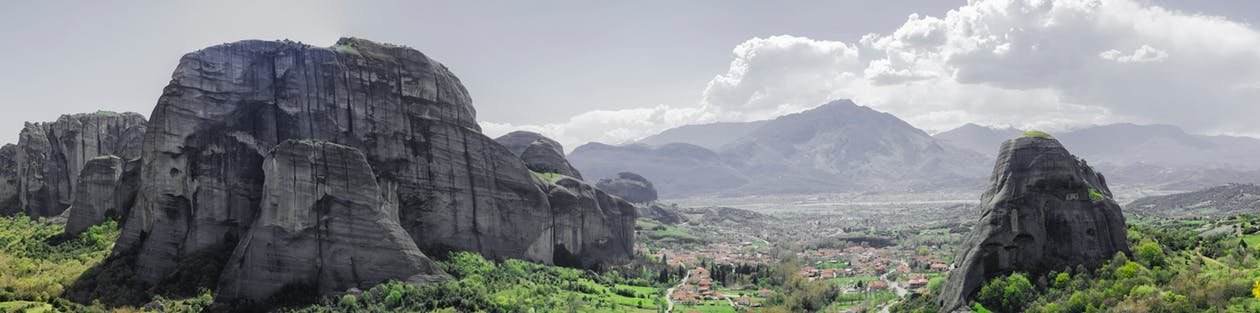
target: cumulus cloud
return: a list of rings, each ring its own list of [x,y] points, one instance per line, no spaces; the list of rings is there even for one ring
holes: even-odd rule
[[[658,106],[653,109],[593,112],[576,116],[565,122],[531,127],[551,131],[571,142],[601,141],[622,142],[682,124],[763,119],[806,109],[841,97],[894,114],[923,129],[942,130],[969,122],[1055,129],[1114,122],[1168,123],[1199,132],[1260,134],[1260,124],[1254,123],[1260,108],[1260,33],[1248,25],[1221,18],[1175,11],[1132,0],[974,0],[940,17],[911,15],[902,26],[885,34],[869,34],[852,43],[788,36],[751,39],[735,47],[728,71],[712,78],[697,105],[680,107]]]
[[[1159,62],[1168,58],[1168,53],[1163,50],[1156,49],[1148,45],[1143,45],[1129,55],[1115,49],[1108,50],[1099,54],[1099,57],[1107,60],[1111,60],[1122,63],[1136,63]]]

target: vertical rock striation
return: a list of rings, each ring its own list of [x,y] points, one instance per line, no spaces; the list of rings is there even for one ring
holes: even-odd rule
[[[1002,144],[988,188],[981,198],[982,216],[965,240],[940,297],[943,312],[949,312],[966,305],[974,292],[989,278],[1014,272],[1025,272],[1038,275],[1076,265],[1097,266],[1119,252],[1128,253],[1125,220],[1120,208],[1112,199],[1104,178],[1083,161],[1070,154],[1057,140],[1047,137],[1026,136],[1006,141]]]
[[[80,171],[88,161],[98,156],[109,154],[118,156],[124,159],[132,159],[139,156],[142,137],[146,130],[145,118],[137,113],[96,112],[61,116],[57,121],[49,123],[27,123],[20,134],[15,158],[17,174],[17,188],[18,200],[24,212],[33,217],[46,217],[59,215],[72,204]]]
[[[288,140],[276,147],[263,163],[266,178],[258,217],[235,249],[220,280],[218,296],[222,299],[260,301],[268,299],[288,286],[310,286],[320,295],[355,288],[364,290],[393,278],[416,283],[431,283],[450,278],[417,248],[416,244],[397,222],[397,203],[385,197],[394,186],[380,186],[365,157],[357,149],[327,142]]]
[[[516,258],[544,262],[552,262],[551,212],[546,196],[523,163],[502,146],[481,134],[467,91],[447,68],[414,49],[348,38],[327,49],[290,42],[244,41],[211,47],[184,55],[154,109],[142,151],[141,182],[135,205],[115,249],[117,253],[134,253],[138,281],[153,284],[172,276],[182,258],[218,246],[235,247],[252,225],[264,198],[263,162],[268,150],[287,139],[306,139],[330,142],[358,149],[370,165],[386,202],[397,204],[399,223],[426,255],[442,255],[453,250],[478,252],[491,259]]]
[[[634,237],[634,228],[636,216],[635,207],[625,200],[611,195],[579,179],[559,175],[554,181],[546,181],[539,177],[540,188],[546,189],[554,217],[552,222],[555,233],[554,260],[557,265],[582,268],[597,268],[602,266],[623,263],[633,255]]]
[[[18,182],[16,157],[18,148],[15,144],[5,144],[0,150],[0,216],[9,216],[24,212],[18,200]]]
[[[76,235],[86,230],[90,227],[104,222],[108,216],[122,217],[123,211],[115,200],[114,193],[124,170],[124,162],[121,158],[111,155],[104,155],[88,160],[81,171],[75,189],[72,206],[68,208],[69,216],[65,230],[69,234]]]

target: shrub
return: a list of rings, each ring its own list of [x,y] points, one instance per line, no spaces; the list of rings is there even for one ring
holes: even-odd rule
[[[1044,131],[1038,130],[1028,130],[1023,133],[1024,136],[1042,138],[1052,138],[1052,136],[1048,133]]]

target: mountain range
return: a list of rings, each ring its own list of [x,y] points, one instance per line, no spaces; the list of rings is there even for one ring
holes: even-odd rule
[[[568,157],[574,166],[594,180],[627,171],[639,173],[656,183],[662,197],[669,198],[712,195],[795,194],[841,192],[904,192],[953,189],[978,190],[989,173],[1001,142],[1022,135],[1023,130],[968,124],[932,136],[892,115],[861,106],[849,100],[837,100],[806,111],[763,121],[689,125],[666,130],[625,146],[591,143],[578,147]],[[1260,166],[1252,161],[1260,152],[1260,138],[1190,134],[1172,125],[1142,125],[1122,123],[1089,127],[1053,134],[1063,145],[1099,169],[1113,185],[1176,191],[1195,190],[1228,183],[1260,182]]]
[[[892,115],[858,105],[848,100],[839,100],[805,111],[766,121],[688,126],[672,129],[634,144],[620,146],[592,143],[576,148],[568,157],[575,167],[592,178],[609,177],[619,172],[630,171],[641,174],[654,182],[663,197],[681,197],[697,195],[772,194],[865,191],[908,191],[934,189],[938,186],[962,186],[978,188],[988,168],[987,158],[982,154],[944,143]],[[692,141],[652,145],[666,140],[688,140]]]

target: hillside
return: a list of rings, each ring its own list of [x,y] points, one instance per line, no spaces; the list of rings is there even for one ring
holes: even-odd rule
[[[947,188],[976,189],[987,172],[987,160],[984,155],[946,144],[890,114],[879,112],[846,100],[839,100],[802,112],[773,119],[744,134],[723,134],[734,138],[716,150],[697,145],[676,143],[659,146],[641,145],[614,146],[593,143],[575,149],[569,156],[575,167],[592,178],[608,177],[622,171],[636,172],[652,177],[663,197],[672,198],[710,194],[723,195],[823,193],[843,191],[917,191]],[[690,133],[718,129],[712,126],[686,129]]]
[[[712,150],[717,150],[724,146],[745,135],[756,130],[768,121],[754,121],[752,122],[736,122],[688,125],[672,128],[640,140],[635,143],[640,144],[658,146],[673,143],[685,143],[700,146]]]
[[[1192,217],[1219,216],[1260,212],[1260,186],[1253,184],[1228,184],[1196,191],[1167,195],[1140,198],[1126,205],[1125,209],[1130,212],[1153,215],[1175,217]]]

